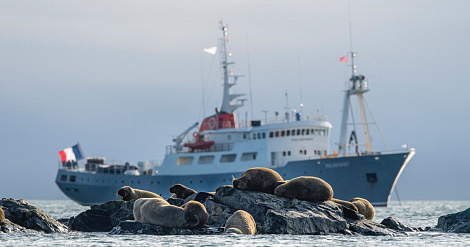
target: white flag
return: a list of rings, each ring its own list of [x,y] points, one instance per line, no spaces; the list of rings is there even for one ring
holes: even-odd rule
[[[215,55],[217,50],[217,46],[213,46],[213,47],[206,48],[205,47],[204,52],[208,53],[212,55]]]

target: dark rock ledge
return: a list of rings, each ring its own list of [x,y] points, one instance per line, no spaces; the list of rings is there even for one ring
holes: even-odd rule
[[[458,213],[450,214],[443,216],[439,217],[438,222],[436,228],[441,229],[446,232],[459,233],[470,233],[470,208]]]
[[[0,225],[0,232],[33,232],[56,233],[68,233],[68,227],[54,219],[42,210],[30,204],[24,200],[17,200],[4,198],[0,201],[0,205],[5,213],[6,221]]]

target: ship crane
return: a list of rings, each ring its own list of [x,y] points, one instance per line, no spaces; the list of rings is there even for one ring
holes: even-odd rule
[[[182,143],[184,138],[192,129],[196,128],[199,124],[197,121],[196,123],[191,126],[179,135],[177,136],[173,139],[173,142],[175,142],[175,147],[176,151],[182,151],[183,149],[183,145],[180,144]]]

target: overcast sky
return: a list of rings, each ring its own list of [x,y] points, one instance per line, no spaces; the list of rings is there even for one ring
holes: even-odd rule
[[[228,22],[235,73],[245,75],[234,90],[238,93],[249,93],[251,84],[253,100],[237,111],[239,120],[252,115],[256,119],[264,119],[263,109],[272,118],[275,111],[282,112],[286,104],[285,91],[291,109],[297,108],[303,99],[305,115],[325,114],[333,125],[331,150],[337,150],[343,93],[350,69],[338,60],[350,50],[349,33],[349,19],[352,25],[352,48],[358,55],[356,62],[359,72],[367,76],[371,91],[365,97],[391,150],[400,150],[403,144],[416,148],[416,154],[396,184],[401,200],[470,200],[468,149],[470,115],[469,82],[470,32],[470,1],[351,1],[351,18],[348,11],[348,1],[71,1],[2,1],[0,7],[0,197],[32,199],[66,199],[54,182],[59,160],[58,151],[79,142],[87,157],[105,157],[116,162],[151,160],[162,161],[166,147],[174,137],[221,105],[222,90],[217,57],[202,52],[203,48],[216,45],[220,36],[219,21]],[[378,151],[383,147],[379,136],[372,136]]]

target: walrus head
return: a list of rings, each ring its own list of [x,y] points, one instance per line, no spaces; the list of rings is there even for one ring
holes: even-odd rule
[[[129,186],[125,186],[121,187],[117,192],[117,195],[119,195],[121,199],[121,200],[126,201],[130,200],[131,192],[132,188]]]
[[[172,193],[177,193],[182,186],[181,184],[177,184],[173,185],[172,187],[170,187],[169,191]]]
[[[185,216],[188,228],[193,228],[200,227],[204,226],[207,221],[208,221],[209,215],[205,207],[202,203],[195,201],[189,201],[181,206],[185,211]]]

